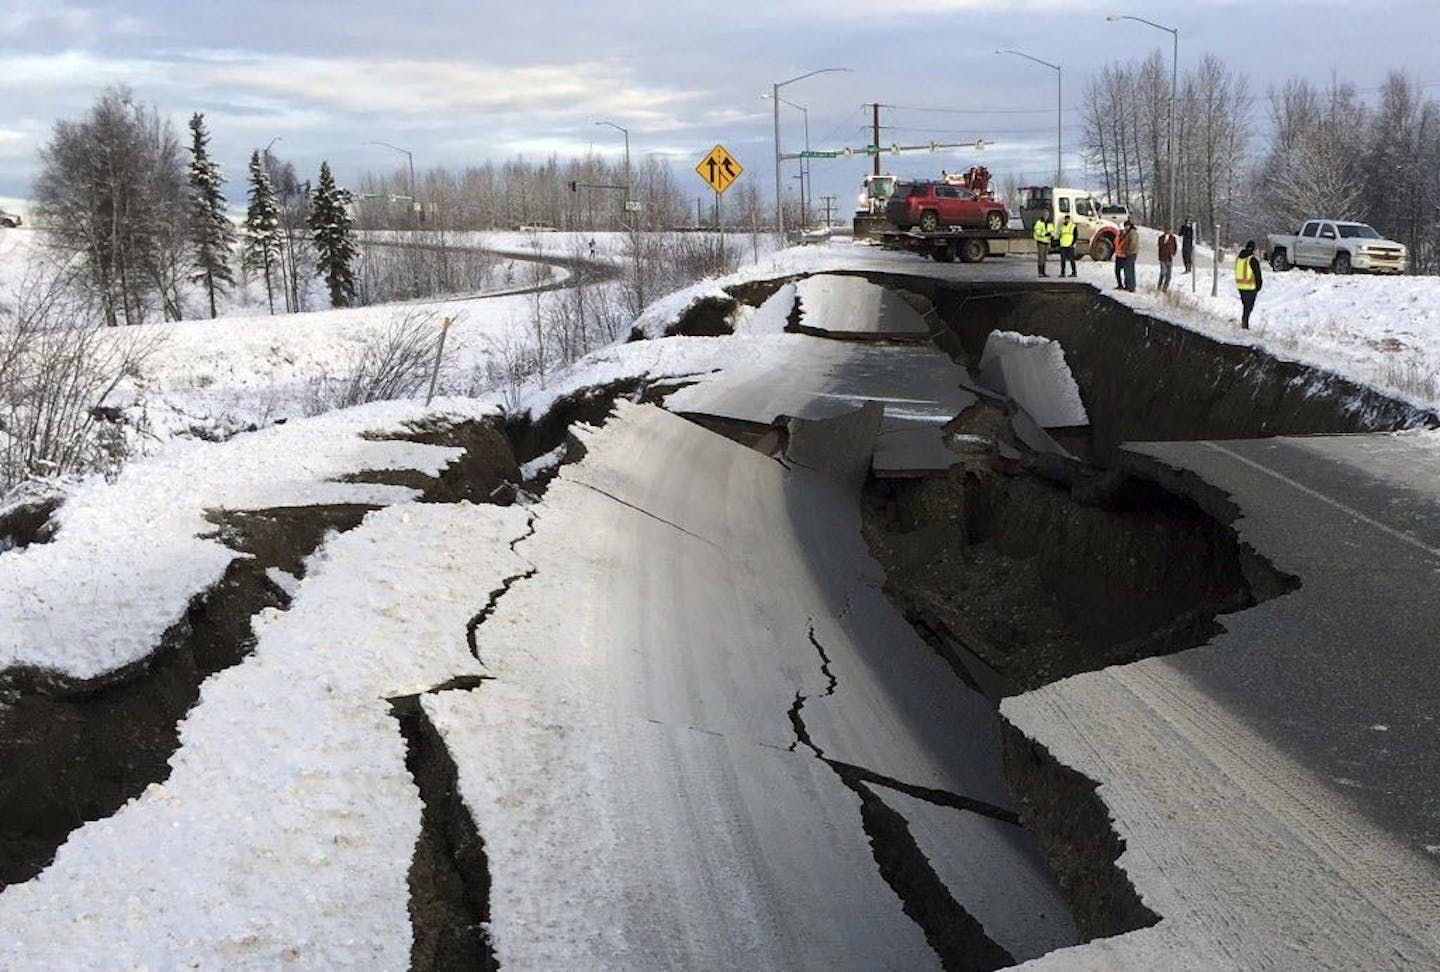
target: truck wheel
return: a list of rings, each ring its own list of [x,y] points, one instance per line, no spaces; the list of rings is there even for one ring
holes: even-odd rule
[[[1292,266],[1284,249],[1275,249],[1272,254],[1271,259],[1271,268],[1277,272],[1284,272],[1290,269]]]
[[[920,217],[919,226],[923,232],[935,232],[939,227],[939,223],[938,214],[934,211],[924,211]]]
[[[996,231],[1003,229],[1005,221],[1001,212],[997,210],[992,210],[987,215],[986,225],[989,230]]]
[[[1333,263],[1333,271],[1338,274],[1350,274],[1352,269],[1350,255],[1344,251],[1336,254]]]
[[[1089,251],[1092,261],[1099,262],[1109,262],[1114,255],[1114,242],[1109,236],[1097,236],[1092,242]]]
[[[969,264],[978,263],[984,259],[988,252],[987,243],[982,239],[970,238],[960,241],[958,255],[961,262]]]

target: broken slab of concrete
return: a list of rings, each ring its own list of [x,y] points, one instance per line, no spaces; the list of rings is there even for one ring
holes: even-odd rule
[[[967,372],[938,350],[917,347],[875,346],[813,339],[789,347],[783,360],[746,363],[678,391],[666,399],[666,407],[673,412],[737,419],[766,427],[782,416],[823,420],[844,414],[871,400],[885,408],[873,466],[877,475],[911,475],[948,468],[955,459],[942,440],[943,425],[977,401],[977,394],[961,386],[971,383]]]
[[[871,283],[862,277],[831,274],[820,274],[801,279],[795,284],[800,306],[799,331],[817,336],[854,340],[929,341],[930,329],[924,317],[898,293],[888,288]]]
[[[1052,339],[995,330],[987,339],[979,364],[979,375],[981,382],[1013,399],[1043,428],[1063,428],[1089,425],[1089,420],[1077,384],[1066,361],[1062,345]]]

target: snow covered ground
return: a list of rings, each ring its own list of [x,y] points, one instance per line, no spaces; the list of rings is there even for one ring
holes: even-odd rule
[[[386,507],[319,549],[289,611],[257,618],[259,642],[251,658],[205,683],[200,703],[185,717],[171,775],[110,817],[77,830],[42,876],[0,893],[0,964],[21,969],[83,967],[403,967],[408,959],[407,870],[419,825],[419,805],[399,735],[383,700],[484,671],[462,634],[488,593],[530,565],[515,549],[546,509],[416,505],[410,488],[336,482],[361,469],[413,470],[434,475],[457,450],[360,436],[429,417],[481,418],[498,414],[497,397],[380,404],[303,419],[305,388],[405,310],[394,306],[260,318],[250,314],[152,327],[167,339],[130,392],[157,414],[155,454],[134,460],[112,484],[95,477],[70,489],[54,541],[0,554],[0,665],[43,667],[86,679],[141,659],[196,594],[217,580],[235,553],[208,539],[207,511],[346,502]],[[1153,291],[1153,236],[1141,256],[1141,291],[1116,294],[1110,265],[1080,264],[1080,278],[1136,309],[1227,342],[1256,344],[1284,357],[1321,365],[1426,406],[1440,407],[1440,278],[1331,277],[1304,271],[1267,275],[1251,334],[1238,331],[1238,304],[1223,267],[1218,297],[1208,295],[1208,251],[1199,251],[1200,289],[1178,274],[1169,296]],[[560,395],[621,377],[688,378],[783,357],[803,336],[782,334],[784,300],[742,313],[735,337],[658,339],[610,346],[525,391],[522,405],[538,416]],[[773,252],[723,280],[705,282],[657,301],[636,324],[656,336],[689,304],[730,284],[839,269],[1030,279],[1034,264],[1019,257],[968,267],[923,263],[915,256],[837,241]],[[583,774],[587,752],[541,715],[514,726],[497,724],[495,710],[467,711],[474,699],[439,696],[424,702],[435,721],[457,736],[488,730],[500,735],[513,762],[550,746],[554,767]],[[455,339],[465,368],[480,368],[496,343],[526,326],[532,297],[405,305],[459,318]],[[486,246],[570,257],[589,240],[566,234],[485,234]],[[526,805],[523,792],[472,773],[466,795],[489,814]],[[0,291],[18,284],[31,237],[28,231],[0,231]],[[713,748],[708,740],[645,727],[616,743],[647,751]],[[184,437],[191,424],[231,431],[253,423],[262,429],[213,444]],[[813,785],[776,749],[763,754],[777,776]],[[543,890],[506,886],[507,905],[522,915]],[[547,638],[563,638],[562,608],[536,624]],[[517,706],[527,702],[525,689],[506,685],[489,694]],[[546,807],[561,814],[565,795],[548,793]],[[610,237],[599,256],[614,260],[620,241]]]

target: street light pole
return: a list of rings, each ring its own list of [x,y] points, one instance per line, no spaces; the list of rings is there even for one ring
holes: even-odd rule
[[[389,148],[395,151],[405,154],[407,158],[409,178],[408,187],[412,216],[412,225],[418,230],[418,219],[419,205],[415,190],[415,181],[413,159],[412,153],[408,150],[386,142],[373,140],[368,144],[374,144]]]
[[[808,187],[810,183],[810,160],[808,156],[801,159],[801,213],[802,223],[808,224],[806,220]],[[809,153],[810,147],[808,135],[808,108],[783,98],[777,100],[802,112],[804,121],[805,141],[805,151]],[[771,99],[772,95],[761,95],[762,98]]]
[[[851,72],[850,68],[823,68],[808,72],[790,79],[772,84],[773,132],[775,153],[775,183],[777,228],[782,237],[784,233],[784,223],[781,166],[781,148],[779,126],[779,114],[780,88],[822,73]]]
[[[633,189],[631,170],[629,134],[628,129],[610,121],[596,121],[595,125],[610,127],[620,131],[624,137],[625,157],[625,198],[624,210],[627,214],[625,218],[629,223],[633,256],[637,313],[644,305],[644,288],[643,283],[640,238],[640,222],[631,209]]]
[[[628,129],[609,121],[596,121],[596,126],[608,126],[621,132],[624,137],[624,156],[626,195],[626,204],[631,200],[632,191],[629,134]]]
[[[1060,65],[1051,63],[1013,49],[1008,49],[1001,51],[997,50],[996,54],[1008,54],[1015,55],[1055,70],[1057,74],[1057,162],[1054,186],[1058,187],[1062,181],[1062,123],[1063,113],[1062,80],[1062,70]]]
[[[1165,228],[1172,228],[1175,221],[1176,174],[1174,160],[1175,138],[1174,131],[1178,84],[1178,28],[1167,27],[1144,18],[1130,15],[1110,15],[1105,19],[1112,22],[1123,20],[1132,20],[1172,34],[1172,87],[1169,111],[1167,142],[1167,164],[1169,181],[1168,208]]]

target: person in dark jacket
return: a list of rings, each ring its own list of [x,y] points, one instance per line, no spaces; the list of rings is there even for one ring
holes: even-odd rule
[[[1136,292],[1136,266],[1140,244],[1139,232],[1131,220],[1127,219],[1121,239],[1124,253],[1123,280],[1123,289],[1129,292]]]
[[[1183,273],[1191,273],[1193,264],[1194,240],[1195,231],[1192,218],[1187,218],[1181,227],[1180,236],[1181,246],[1180,250],[1184,268]]]
[[[1258,294],[1263,286],[1263,280],[1260,260],[1255,253],[1255,244],[1253,240],[1247,242],[1237,256],[1234,269],[1236,285],[1242,304],[1241,329],[1249,329],[1249,322]]]
[[[1158,243],[1159,274],[1158,287],[1161,291],[1167,291],[1171,281],[1172,267],[1178,244],[1175,236],[1167,228],[1160,237]]]

